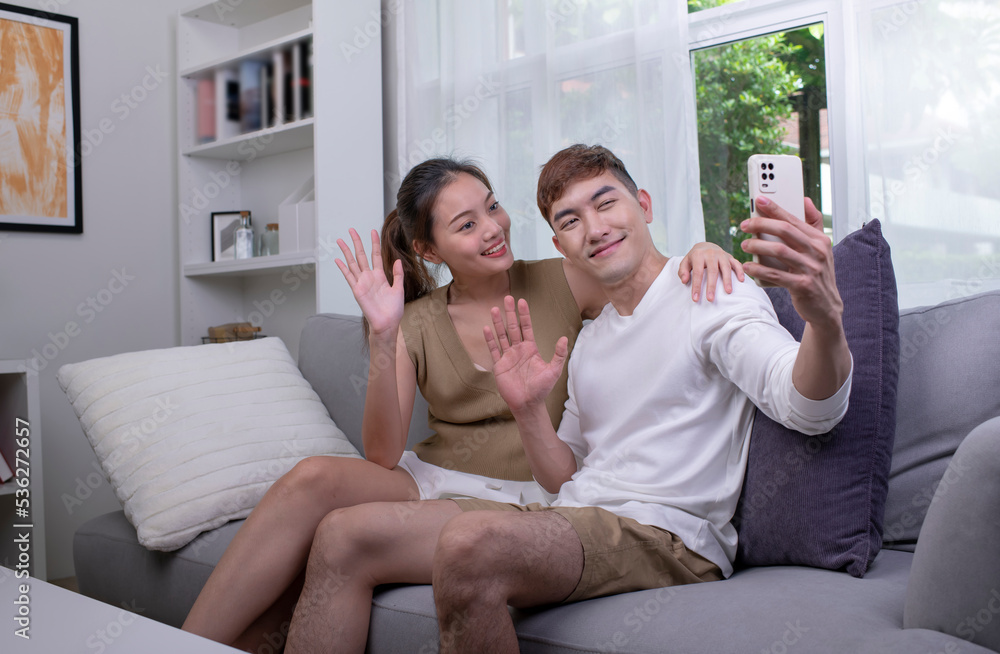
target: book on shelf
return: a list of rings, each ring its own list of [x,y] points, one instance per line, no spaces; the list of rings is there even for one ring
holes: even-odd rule
[[[297,46],[299,53],[299,65],[297,83],[301,110],[299,114],[300,119],[312,116],[312,40],[300,42]]]
[[[262,96],[261,79],[263,62],[255,60],[246,60],[241,62],[239,72],[240,120],[241,132],[246,133],[261,129],[261,112]]]
[[[195,104],[196,108],[195,143],[202,144],[300,120],[313,116],[312,63],[312,40],[304,40],[274,51],[264,59],[249,59],[215,70],[214,76],[197,80],[195,88]]]
[[[272,91],[272,103],[273,125],[280,125],[286,122],[285,105],[285,53],[280,50],[273,52],[271,65],[272,71],[271,75]]]
[[[292,115],[291,120],[296,121],[302,119],[302,95],[300,92],[300,74],[302,66],[301,59],[302,50],[298,47],[291,47],[291,60],[290,91],[292,102]]]
[[[201,144],[212,142],[216,139],[216,100],[215,81],[212,77],[199,79],[196,84],[196,143]]]
[[[274,98],[273,69],[273,64],[270,62],[263,62],[261,69],[260,83],[261,93],[260,112],[261,128],[267,128],[275,125]]]
[[[225,139],[238,135],[240,131],[240,102],[239,83],[236,71],[232,69],[216,69],[215,78],[217,139]]]

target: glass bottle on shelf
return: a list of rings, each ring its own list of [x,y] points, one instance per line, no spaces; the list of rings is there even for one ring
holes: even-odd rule
[[[261,237],[261,243],[260,252],[261,256],[274,255],[279,254],[279,223],[268,223],[265,232]]]
[[[250,215],[250,211],[241,211],[240,226],[235,230],[235,259],[248,259],[254,257],[254,238]]]

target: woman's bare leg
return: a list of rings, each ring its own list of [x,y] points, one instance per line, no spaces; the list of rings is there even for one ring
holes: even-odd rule
[[[278,600],[304,569],[316,528],[324,517],[333,510],[374,501],[402,501],[419,499],[418,489],[411,476],[400,468],[388,469],[361,459],[319,456],[304,459],[274,484],[248,518],[230,544],[199,595],[182,628],[215,641],[229,644],[235,641],[267,610]]]
[[[281,597],[249,626],[245,632],[230,645],[239,650],[259,654],[281,652],[287,639],[293,612],[302,590],[305,575],[303,571],[285,591]]]

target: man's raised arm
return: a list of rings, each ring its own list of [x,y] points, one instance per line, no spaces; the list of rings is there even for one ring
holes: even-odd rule
[[[740,225],[744,232],[756,234],[770,234],[781,238],[782,243],[755,238],[743,241],[742,247],[747,253],[774,257],[785,263],[789,271],[782,271],[756,263],[744,263],[745,272],[755,278],[788,289],[794,307],[806,323],[792,377],[794,387],[804,397],[813,400],[823,400],[832,396],[850,379],[852,362],[842,323],[843,305],[836,283],[831,240],[822,232],[822,215],[808,198],[805,202],[805,223],[766,198],[754,198],[760,217],[748,219]]]
[[[493,329],[484,325],[484,333],[494,364],[494,373],[499,393],[508,404],[519,428],[523,445],[535,480],[548,492],[555,493],[577,470],[576,460],[570,447],[557,436],[544,402],[560,376],[568,351],[568,339],[564,336],[557,341],[552,360],[546,363],[540,355],[534,340],[527,303],[523,298],[516,307],[513,297],[506,296],[503,316],[498,308],[492,308]]]

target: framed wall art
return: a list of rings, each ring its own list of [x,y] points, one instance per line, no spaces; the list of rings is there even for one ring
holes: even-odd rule
[[[226,261],[235,259],[235,233],[241,222],[241,214],[245,213],[249,215],[250,211],[228,211],[224,212],[211,212],[212,261]]]
[[[29,231],[82,233],[82,196],[78,20],[74,17],[0,3],[0,140],[0,231]]]

